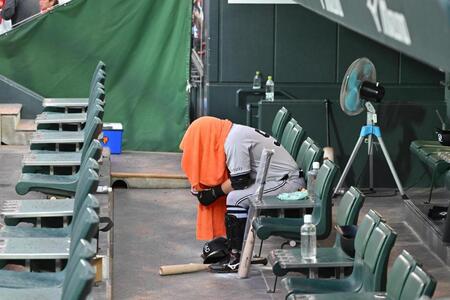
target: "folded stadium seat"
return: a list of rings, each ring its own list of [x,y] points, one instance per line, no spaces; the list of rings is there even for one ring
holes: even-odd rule
[[[59,228],[51,228],[53,227],[45,228],[40,227],[18,226],[5,226],[0,229],[0,239],[7,240],[11,238],[21,238],[25,239],[30,238],[70,238],[72,227],[76,226],[77,222],[79,222],[80,212],[84,211],[86,208],[90,208],[98,213],[100,208],[98,200],[92,194],[88,194],[88,196],[84,199],[82,201],[79,208],[74,210],[74,214],[72,220],[68,226]]]
[[[87,107],[89,102],[89,98],[44,98],[43,103],[44,111],[57,111],[68,112],[69,109],[83,109]],[[100,70],[106,73],[106,65],[101,61],[99,61],[91,79],[90,85],[91,89],[95,85],[96,77]]]
[[[307,173],[312,167],[313,162],[320,162],[323,156],[323,151],[312,139],[308,137],[302,144],[297,154],[296,159],[297,164],[300,170],[303,174],[305,181],[307,180]]]
[[[286,148],[293,158],[295,159],[300,147],[300,145],[303,141],[306,134],[305,130],[298,124],[295,124],[287,138],[286,147]]]
[[[96,104],[93,110],[89,110],[85,126],[82,130],[78,131],[68,131],[46,130],[39,130],[35,132],[32,136],[30,140],[30,150],[41,150],[46,148],[50,146],[51,150],[55,149],[58,150],[60,145],[68,144],[71,145],[76,145],[75,151],[79,151],[80,144],[82,144],[84,140],[85,136],[89,131],[92,126],[96,126],[102,120],[104,111],[102,107],[98,104]],[[98,119],[99,122],[96,122],[95,119]]]
[[[318,300],[324,300],[345,299],[354,300],[379,299],[398,300],[421,299],[422,296],[432,297],[436,286],[436,281],[421,268],[407,251],[403,250],[401,254],[396,259],[388,275],[386,293],[375,292],[343,293],[317,294],[292,294],[286,299],[293,300],[299,299]]]
[[[71,246],[75,247],[79,240],[83,239],[90,241],[98,232],[99,218],[96,212],[91,207],[82,209],[71,227],[71,231],[69,236],[59,237],[52,237],[0,238],[0,263],[4,264],[11,260],[28,260],[32,261],[47,260],[55,260],[68,259]]]
[[[1,212],[1,215],[4,219],[4,223],[9,226],[14,226],[21,222],[25,222],[37,224],[38,218],[46,218],[69,217],[74,215],[74,212],[79,210],[83,202],[89,194],[94,194],[98,186],[99,177],[97,173],[91,169],[85,168],[80,171],[80,179],[75,192],[74,198],[60,199],[56,200],[44,199],[8,200],[4,202]]]
[[[356,187],[351,187],[342,197],[336,212],[336,225],[341,227],[346,226],[356,225],[357,223],[359,213],[364,201],[364,196]],[[270,252],[269,261],[271,262],[273,273],[277,276],[284,276],[289,272],[305,271],[304,263],[305,263],[301,256],[301,249],[297,248],[293,249],[277,249]],[[341,267],[344,261],[348,263],[352,262],[353,258],[348,255],[341,246],[341,235],[339,231],[337,231],[334,246],[332,247],[321,247],[317,248],[316,262],[322,266],[327,264],[326,268],[333,267],[333,262],[336,262],[336,267]],[[303,267],[297,267],[301,265]]]
[[[91,107],[93,107],[97,98],[99,100],[99,104],[103,107],[106,103],[105,98],[104,85],[98,82],[91,91],[89,95],[88,105],[86,108],[87,112],[70,113],[58,112],[44,112],[36,116],[35,122],[38,130],[43,129],[53,129],[58,130],[63,129],[63,124],[77,125],[76,129],[79,129],[86,121],[87,113]]]
[[[63,283],[64,284],[53,287],[33,288],[34,287],[20,289],[14,288],[0,288],[0,293],[3,299],[16,300],[21,300],[25,299],[30,300],[57,299],[86,299],[90,294],[95,276],[95,270],[85,259],[80,259],[70,276],[65,276]]]
[[[290,115],[288,111],[285,107],[282,107],[276,114],[273,121],[272,126],[272,135],[275,139],[279,141],[281,140],[284,129],[287,123],[290,118]]]
[[[287,123],[283,130],[283,132],[280,140],[279,141],[283,147],[287,150],[288,149],[288,145],[290,134],[292,130],[297,122],[294,118],[291,118]]]
[[[316,225],[317,235],[317,239],[323,239],[328,237],[331,231],[332,215],[331,216],[332,185],[336,177],[338,167],[333,162],[326,160],[322,165],[318,172],[315,190],[316,200],[312,215],[312,222]],[[257,235],[262,241],[272,236],[278,236],[294,240],[299,240],[299,229],[302,224],[303,226],[303,218],[286,218],[259,216],[254,220],[252,225]]]
[[[355,241],[355,257],[352,274],[346,278],[340,279],[308,279],[296,277],[288,277],[282,280],[282,282],[287,291],[286,299],[291,294],[324,294],[338,292],[348,292],[352,293],[363,292],[375,292],[384,291],[386,287],[386,273],[389,256],[397,235],[389,226],[380,221],[374,228],[368,236],[367,243],[363,243],[366,237],[361,238],[362,233],[367,230],[358,231]],[[361,226],[365,225],[370,227],[372,220],[364,225],[365,217]]]
[[[306,133],[302,127],[298,124],[296,120],[292,118],[287,124],[283,132],[281,140],[281,144],[291,155],[291,156],[295,158],[299,149],[300,145],[303,140]]]
[[[81,239],[76,245],[75,247],[71,247],[68,262],[62,271],[56,272],[20,272],[8,270],[0,270],[0,288],[14,288],[21,289],[32,288],[53,287],[62,285],[67,275],[69,277],[75,269],[80,259],[84,259],[89,261],[96,255],[97,249],[95,245],[83,239]]]
[[[31,191],[37,191],[48,195],[63,196],[69,197],[74,195],[80,178],[80,174],[83,169],[92,169],[99,170],[98,160],[101,156],[102,149],[101,144],[99,148],[98,143],[93,143],[91,151],[86,156],[82,163],[78,172],[72,175],[57,175],[33,173],[23,173],[15,187],[16,191],[19,195],[24,195]]]
[[[38,172],[40,173],[47,172],[52,174],[56,168],[60,171],[70,167],[69,174],[76,170],[84,159],[92,144],[101,145],[98,139],[102,131],[103,123],[95,121],[95,126],[90,126],[84,136],[83,144],[79,152],[67,151],[59,151],[37,150],[32,151],[28,154],[25,154],[22,161],[23,168],[21,173],[34,173]]]

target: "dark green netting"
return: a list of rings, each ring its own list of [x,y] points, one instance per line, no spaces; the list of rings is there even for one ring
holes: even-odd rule
[[[90,78],[99,59],[103,60],[107,65],[108,76],[106,85],[107,99],[105,122],[121,122],[124,126],[124,136],[123,145],[125,149],[169,151],[177,150],[188,121],[188,96],[185,89],[189,74],[191,15],[191,0],[74,0],[66,6],[60,7],[22,26],[0,38],[0,73],[46,97],[87,97]]]

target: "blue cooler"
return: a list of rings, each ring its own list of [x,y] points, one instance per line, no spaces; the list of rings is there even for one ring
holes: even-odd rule
[[[101,140],[101,142],[104,147],[108,147],[110,150],[111,154],[121,154],[122,137],[123,131],[123,127],[121,123],[103,123],[103,132],[102,130],[103,137]]]

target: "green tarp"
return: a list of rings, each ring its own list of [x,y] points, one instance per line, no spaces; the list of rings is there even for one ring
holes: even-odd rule
[[[59,7],[5,35],[0,37],[0,73],[46,97],[87,97],[90,78],[98,60],[102,60],[107,64],[106,103],[105,122],[121,122],[124,126],[124,134],[123,145],[126,150],[176,151],[188,122],[188,96],[186,92],[186,84],[189,77],[191,17],[191,0],[73,0],[67,6]]]

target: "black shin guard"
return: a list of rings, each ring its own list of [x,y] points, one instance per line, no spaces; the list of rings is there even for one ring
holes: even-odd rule
[[[235,216],[227,213],[225,217],[226,229],[227,237],[229,240],[229,245],[231,249],[239,250],[239,252],[242,248],[242,245],[243,241],[245,228],[246,224],[246,218],[238,218]]]

